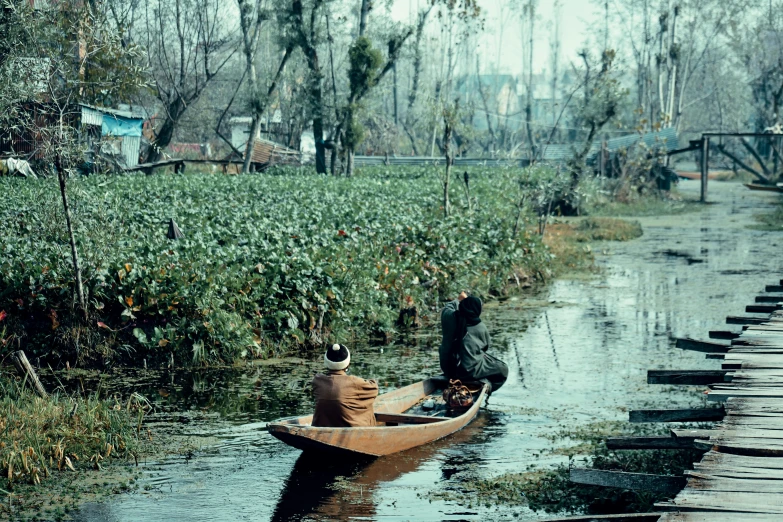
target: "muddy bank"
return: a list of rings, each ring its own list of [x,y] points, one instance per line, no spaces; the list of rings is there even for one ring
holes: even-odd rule
[[[601,422],[626,420],[628,409],[647,407],[683,407],[700,403],[693,387],[647,386],[647,369],[706,368],[702,354],[674,349],[669,336],[699,335],[711,328],[725,329],[724,316],[740,312],[780,266],[778,253],[783,237],[750,229],[754,213],[763,210],[776,198],[748,191],[740,185],[713,183],[710,188],[714,203],[697,214],[641,219],[645,235],[630,243],[603,243],[595,247],[603,270],[595,278],[556,281],[540,300],[549,305],[537,308],[514,298],[487,309],[486,319],[495,335],[496,349],[512,368],[510,378],[474,424],[455,436],[401,455],[333,469],[300,457],[300,452],[279,443],[263,431],[265,423],[278,417],[306,412],[312,405],[305,386],[319,363],[293,360],[278,367],[263,366],[226,373],[151,374],[140,388],[149,390],[159,411],[154,420],[173,432],[215,441],[200,452],[168,458],[145,468],[138,492],[83,507],[75,518],[82,521],[191,520],[348,520],[358,518],[402,520],[476,520],[535,519],[547,516],[523,506],[487,505],[464,493],[466,481],[541,468],[568,461],[567,449],[577,442],[551,438],[552,434]],[[411,342],[390,347],[357,349],[355,373],[380,378],[384,389],[406,384],[437,369],[436,334],[424,333]],[[698,191],[698,185],[684,183],[682,191]]]

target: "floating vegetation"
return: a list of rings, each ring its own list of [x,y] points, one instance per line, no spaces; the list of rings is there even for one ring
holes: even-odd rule
[[[51,180],[0,179],[0,189],[11,196],[0,201],[0,218],[9,225],[0,230],[0,307],[5,312],[8,331],[32,357],[44,357],[58,365],[116,360],[170,365],[231,362],[235,359],[279,356],[297,348],[315,346],[331,338],[351,336],[389,338],[402,309],[416,309],[423,319],[443,301],[465,287],[482,296],[501,296],[511,289],[547,280],[559,271],[593,263],[588,248],[577,247],[563,263],[540,238],[532,211],[519,212],[521,169],[471,169],[473,204],[460,208],[460,192],[455,187],[453,216],[442,218],[441,195],[432,167],[368,169],[352,179],[311,175],[289,167],[265,175],[232,177],[201,174],[174,177],[160,176],[90,177],[73,181],[74,218],[84,263],[84,280],[91,305],[87,324],[74,312],[72,271],[63,250],[66,239],[57,225],[57,191]],[[175,242],[167,238],[166,231],[174,218],[185,236]],[[594,237],[609,222],[595,222]]]
[[[433,493],[433,497],[462,503],[524,505],[535,511],[600,514],[649,511],[655,503],[664,499],[666,495],[647,491],[635,491],[612,488],[589,486],[572,483],[569,478],[570,469],[574,467],[585,467],[594,469],[681,476],[686,469],[692,469],[693,463],[699,460],[702,452],[695,450],[661,450],[615,451],[608,450],[603,442],[607,436],[654,434],[668,432],[672,426],[621,423],[617,422],[598,422],[572,430],[563,430],[548,437],[552,442],[572,441],[575,445],[568,447],[556,447],[550,453],[557,455],[568,455],[568,462],[548,469],[537,469],[533,466],[521,473],[509,473],[489,478],[475,478],[460,485],[463,492],[458,495],[450,490]]]

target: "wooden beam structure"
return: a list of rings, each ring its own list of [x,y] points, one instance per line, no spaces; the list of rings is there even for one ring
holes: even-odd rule
[[[683,409],[661,410],[631,410],[629,413],[629,422],[635,423],[652,422],[712,422],[722,420],[725,415],[725,411],[722,406],[717,408],[703,408]]]
[[[678,348],[686,350],[708,353],[724,353],[729,350],[730,346],[725,344],[698,340],[689,338],[677,338],[674,345]]]
[[[783,296],[775,295],[759,295],[755,297],[755,303],[779,303],[783,302]]]
[[[671,436],[634,436],[612,437],[606,439],[605,443],[607,448],[611,450],[640,450],[663,449],[667,450],[676,449],[694,449],[693,440],[675,438]]]
[[[765,318],[750,317],[744,316],[727,316],[726,320],[727,324],[750,325],[759,325],[769,321]]]
[[[614,522],[655,522],[659,520],[661,516],[665,514],[664,512],[653,512],[649,513],[615,514],[593,515],[583,515],[571,516],[553,519],[545,519],[540,522],[601,522],[605,521]]]
[[[647,379],[648,384],[699,385],[706,385],[718,382],[723,382],[728,371],[721,370],[648,370]]]
[[[570,478],[571,482],[588,485],[609,487],[633,490],[655,491],[675,496],[686,484],[686,478],[682,476],[675,476],[634,473],[589,469],[575,468],[570,470]]]
[[[781,305],[760,305],[749,305],[745,308],[746,313],[770,313],[781,309]]]
[[[707,136],[702,136],[701,155],[701,177],[700,175],[701,183],[700,200],[703,204],[707,202],[707,196],[709,169],[709,150],[710,138]]]
[[[709,331],[709,338],[713,339],[732,340],[738,338],[741,334],[729,331]]]

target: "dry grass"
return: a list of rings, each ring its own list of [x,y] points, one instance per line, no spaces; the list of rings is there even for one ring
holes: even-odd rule
[[[141,396],[135,395],[123,404],[115,400],[100,400],[95,395],[85,398],[55,394],[46,399],[41,398],[29,391],[22,382],[0,372],[0,478],[0,484],[6,492],[12,493],[17,485],[39,485],[60,473],[74,472],[78,469],[101,469],[102,465],[117,459],[124,462],[137,457],[140,427],[147,404]]]
[[[589,269],[593,266],[594,258],[589,243],[595,241],[626,241],[640,237],[643,233],[641,226],[638,222],[612,218],[587,218],[576,221],[553,223],[547,227],[544,241],[554,255],[553,264],[553,272],[561,274],[572,271]]]

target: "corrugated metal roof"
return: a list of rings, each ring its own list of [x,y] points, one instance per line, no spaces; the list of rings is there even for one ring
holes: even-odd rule
[[[99,113],[106,114],[128,119],[138,119],[143,120],[145,116],[129,111],[121,110],[102,107],[81,103],[82,111],[83,115],[85,108]]]

